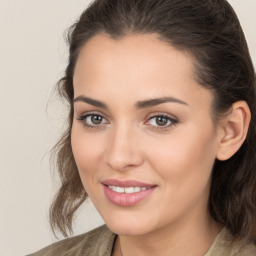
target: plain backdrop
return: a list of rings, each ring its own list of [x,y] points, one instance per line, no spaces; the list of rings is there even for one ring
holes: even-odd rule
[[[0,140],[0,254],[6,256],[17,256],[29,254],[57,240],[50,232],[48,221],[48,208],[56,187],[51,178],[48,152],[55,143],[63,130],[63,119],[65,115],[65,109],[59,101],[55,99],[52,90],[55,84],[62,75],[67,63],[67,47],[63,38],[63,33],[78,17],[90,1],[79,0],[0,0]],[[246,36],[254,63],[256,63],[256,35],[255,31],[256,19],[256,0],[230,0],[239,17]],[[89,201],[79,212],[75,224],[74,235],[87,231],[102,224],[102,220]]]

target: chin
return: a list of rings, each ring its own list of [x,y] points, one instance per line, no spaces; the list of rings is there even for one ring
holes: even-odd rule
[[[127,218],[125,216],[121,217],[121,215],[118,219],[118,217],[109,219],[109,218],[104,220],[109,229],[114,233],[119,235],[130,236],[137,236],[145,234],[150,232],[154,229],[152,224],[153,223],[144,219],[136,218],[132,218],[132,216],[131,216]]]
[[[132,226],[134,225],[129,225],[129,223],[122,225],[121,225],[117,223],[106,223],[106,224],[111,231],[116,234],[123,236],[137,236],[142,235],[149,232],[148,231],[148,230],[137,226],[137,227]]]

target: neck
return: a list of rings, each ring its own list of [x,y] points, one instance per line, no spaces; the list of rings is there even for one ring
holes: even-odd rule
[[[218,233],[220,232],[223,226],[216,223],[210,218],[209,218],[194,224],[183,223],[183,225],[179,225],[173,224],[146,234],[145,235],[131,236],[124,236],[122,235],[118,236],[113,256],[126,256],[130,255],[139,256],[151,256],[155,255],[168,256],[166,255],[185,256],[187,255],[192,256],[203,256],[209,249]]]

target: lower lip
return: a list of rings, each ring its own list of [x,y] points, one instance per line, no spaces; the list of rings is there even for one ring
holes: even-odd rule
[[[149,196],[156,188],[157,187],[153,187],[146,190],[141,191],[134,193],[118,193],[110,189],[107,185],[103,185],[104,187],[104,192],[108,200],[112,203],[116,205],[125,207],[130,206],[132,206],[138,203]]]

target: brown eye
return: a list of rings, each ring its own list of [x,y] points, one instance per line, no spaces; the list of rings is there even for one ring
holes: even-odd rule
[[[156,116],[156,121],[155,121],[157,125],[161,126],[165,126],[168,122],[168,119],[166,117],[158,116],[157,118]]]
[[[158,127],[159,128],[167,128],[178,123],[178,120],[172,118],[168,116],[162,115],[159,115],[151,117],[147,123],[148,124],[156,128]]]
[[[102,124],[101,123],[103,119],[101,116],[97,115],[91,115],[91,119],[90,117],[92,123],[96,125]]]
[[[107,123],[107,121],[103,116],[96,114],[87,114],[89,115],[84,115],[78,118],[78,120],[82,122],[84,126],[90,127],[93,128],[101,127],[103,125]]]

